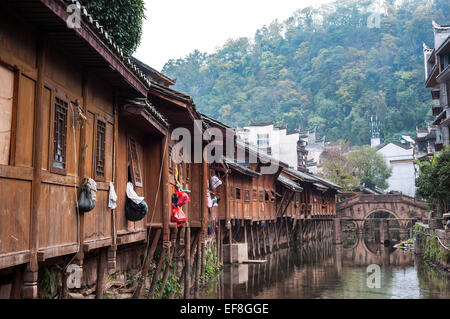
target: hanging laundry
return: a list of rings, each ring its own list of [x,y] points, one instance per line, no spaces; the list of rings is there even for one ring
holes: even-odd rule
[[[108,207],[111,209],[115,209],[117,206],[117,195],[115,191],[114,186],[112,182],[110,182],[109,195]]]
[[[208,190],[206,194],[207,208],[211,208],[213,204],[212,201],[211,196],[209,191]]]
[[[127,197],[131,200],[136,204],[140,204],[144,199],[144,197],[142,197],[138,196],[136,192],[134,191],[134,187],[132,183],[128,181],[126,191]]]
[[[171,220],[172,222],[177,223],[177,227],[179,227],[183,224],[187,222],[187,218],[181,207],[173,205],[172,206],[172,215]]]
[[[210,179],[210,186],[214,189],[221,185],[222,185],[222,181],[216,176],[212,176]]]
[[[212,206],[214,207],[218,207],[218,204],[220,200],[220,197],[219,196],[215,196],[212,200]]]
[[[183,205],[191,202],[191,201],[187,193],[181,192],[177,192],[176,195],[178,198],[177,205],[179,206],[183,206]]]

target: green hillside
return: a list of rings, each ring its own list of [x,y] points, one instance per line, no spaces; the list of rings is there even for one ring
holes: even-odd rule
[[[424,128],[431,119],[431,95],[424,85],[422,42],[433,45],[432,19],[442,25],[450,22],[450,2],[446,0],[424,1],[414,0],[401,2],[385,1],[380,11],[377,7],[378,1],[351,1],[338,2],[315,9],[308,8],[297,11],[288,19],[282,23],[276,21],[256,31],[254,38],[244,38],[229,40],[216,53],[208,54],[196,51],[181,59],[168,61],[161,72],[177,80],[176,89],[192,95],[199,109],[206,114],[233,126],[241,126],[254,122],[274,121],[278,124],[287,124],[290,129],[298,128],[305,129],[317,127],[319,134],[329,140],[346,139],[354,145],[368,144],[370,137],[369,117],[377,115],[381,123],[380,127],[385,139],[395,139],[398,134],[414,134],[416,127]],[[379,28],[374,13],[381,12]]]

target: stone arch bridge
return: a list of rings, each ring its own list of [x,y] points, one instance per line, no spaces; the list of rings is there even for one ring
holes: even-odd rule
[[[337,208],[337,217],[343,220],[353,221],[356,223],[358,230],[362,230],[366,221],[371,218],[394,220],[398,221],[401,230],[406,228],[410,222],[420,220],[427,217],[428,208],[425,202],[405,195],[399,194],[394,195],[388,194],[383,195],[367,194],[359,194],[344,201],[338,203]]]

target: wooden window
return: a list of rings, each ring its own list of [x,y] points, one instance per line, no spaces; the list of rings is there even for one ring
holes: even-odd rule
[[[275,201],[275,193],[272,191],[270,191],[270,201],[273,202]]]
[[[240,188],[236,188],[236,199],[240,200],[241,198],[241,189]]]
[[[259,192],[259,198],[262,203],[264,200],[264,192],[265,191],[261,190]]]
[[[14,95],[14,89],[15,77],[13,71],[1,65],[0,66],[0,137],[0,165],[9,165],[10,152],[11,148],[12,122]]]
[[[105,150],[106,128],[106,123],[100,120],[97,120],[96,139],[95,171],[95,175],[96,179],[101,181],[105,181]]]
[[[233,186],[234,185],[230,184],[230,199],[233,199],[234,195],[233,194]]]
[[[248,201],[246,202],[250,201],[250,191],[246,189],[244,192],[245,197],[245,201]]]
[[[55,97],[53,125],[53,157],[52,172],[61,173],[66,174],[66,160],[67,128],[68,106],[68,102],[58,97]]]
[[[138,187],[142,187],[143,185],[141,173],[139,163],[137,149],[137,147],[135,139],[131,137],[129,137],[128,142],[129,140],[128,146],[129,144],[129,161],[131,170],[131,174],[133,179],[134,185]]]
[[[186,181],[189,181],[190,179],[190,164],[188,163],[186,163]]]
[[[253,200],[256,201],[257,201],[257,190],[255,189],[253,189]]]

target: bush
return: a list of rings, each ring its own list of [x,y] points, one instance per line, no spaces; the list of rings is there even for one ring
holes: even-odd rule
[[[93,15],[113,38],[116,43],[122,48],[125,56],[131,56],[140,44],[142,33],[143,20],[145,19],[145,9],[144,0],[122,0],[118,1],[104,0],[82,0],[83,5],[87,8],[88,12]]]

